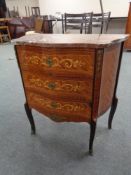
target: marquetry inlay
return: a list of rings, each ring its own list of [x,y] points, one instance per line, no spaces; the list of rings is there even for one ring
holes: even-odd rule
[[[91,55],[92,54],[88,53],[85,55],[75,55],[75,56],[71,54],[65,54],[54,56],[56,55],[49,55],[39,54],[35,53],[33,54],[22,52],[23,62],[24,66],[28,66],[33,65],[37,66],[37,65],[44,68],[56,68],[70,70],[82,70],[86,71],[91,70],[93,73],[93,66],[91,62]]]
[[[51,90],[67,92],[73,92],[77,93],[86,92],[91,92],[92,88],[91,80],[87,81],[73,80],[68,80],[54,79],[50,79],[47,77],[28,74],[25,74],[24,77],[26,81],[25,86],[27,87],[42,88],[46,90]]]
[[[87,114],[87,110],[89,109],[89,107],[88,103],[71,102],[69,101],[70,102],[59,101],[55,101],[44,97],[37,94],[32,93],[28,93],[28,98],[29,102],[36,104],[38,104],[42,107],[46,109],[61,111],[72,112],[76,112],[80,113],[83,112],[81,113],[86,112]]]
[[[96,64],[96,72],[99,73],[100,73],[102,65],[103,51],[102,49],[97,51]]]
[[[99,99],[100,95],[100,89],[101,77],[102,71],[103,61],[103,57],[104,51],[103,49],[99,49],[98,51],[97,49],[95,61],[96,61],[95,67],[94,78],[95,76],[94,83],[94,100],[95,98],[93,105],[94,108],[93,113],[93,117],[95,120],[96,116],[98,116]]]

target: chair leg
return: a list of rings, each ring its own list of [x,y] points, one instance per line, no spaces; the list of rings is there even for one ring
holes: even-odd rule
[[[0,35],[0,42],[3,43],[3,40],[1,32]]]
[[[95,121],[91,121],[90,126],[90,134],[89,147],[89,155],[93,155],[93,143],[95,135],[96,127],[96,122]]]
[[[9,39],[10,42],[11,40],[11,38],[9,28],[7,26],[7,31]]]
[[[100,34],[102,34],[103,33],[103,29],[104,25],[103,20],[101,24]]]
[[[34,121],[31,110],[26,102],[24,105],[26,113],[30,123],[31,127],[31,134],[33,134],[33,136],[36,132],[35,124]]]
[[[117,107],[118,101],[117,97],[114,97],[111,108],[108,120],[108,129],[111,129],[112,127],[112,121]]]

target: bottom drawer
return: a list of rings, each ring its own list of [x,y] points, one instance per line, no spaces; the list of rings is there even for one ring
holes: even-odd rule
[[[30,92],[27,92],[27,97],[29,106],[44,114],[53,120],[57,121],[58,122],[66,121],[78,122],[90,122],[91,118],[91,108],[88,103],[72,102],[68,101],[68,102],[57,100],[51,100],[53,99],[46,98],[41,95]]]

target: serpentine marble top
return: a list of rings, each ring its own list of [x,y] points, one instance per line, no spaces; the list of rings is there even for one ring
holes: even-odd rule
[[[118,43],[124,41],[128,38],[129,35],[121,34],[44,34],[36,33],[34,34],[26,35],[20,38],[12,40],[13,43],[21,45],[36,45],[44,47],[81,47],[98,48],[104,48],[109,46],[112,44]]]

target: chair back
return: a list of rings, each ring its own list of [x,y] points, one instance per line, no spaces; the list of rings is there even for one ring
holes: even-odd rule
[[[106,32],[107,32],[110,18],[111,12],[107,12],[103,14],[101,13],[95,13],[93,14],[92,23],[92,27],[100,27],[100,33],[103,33],[104,31],[104,27]]]
[[[31,7],[32,15],[38,17],[36,16],[40,16],[40,8],[38,7]]]
[[[105,31],[107,32],[110,20],[111,12],[107,12],[105,13],[104,14],[104,18],[105,28],[106,26]]]
[[[93,12],[89,12],[91,13],[85,13],[85,19],[84,24],[85,34],[91,34],[92,32],[92,22]]]
[[[64,19],[64,32],[67,33],[67,30],[78,30],[80,34],[81,32],[82,34],[83,29],[83,25],[85,17],[85,14],[84,13],[78,14],[65,13],[63,19],[64,17],[63,21]]]

